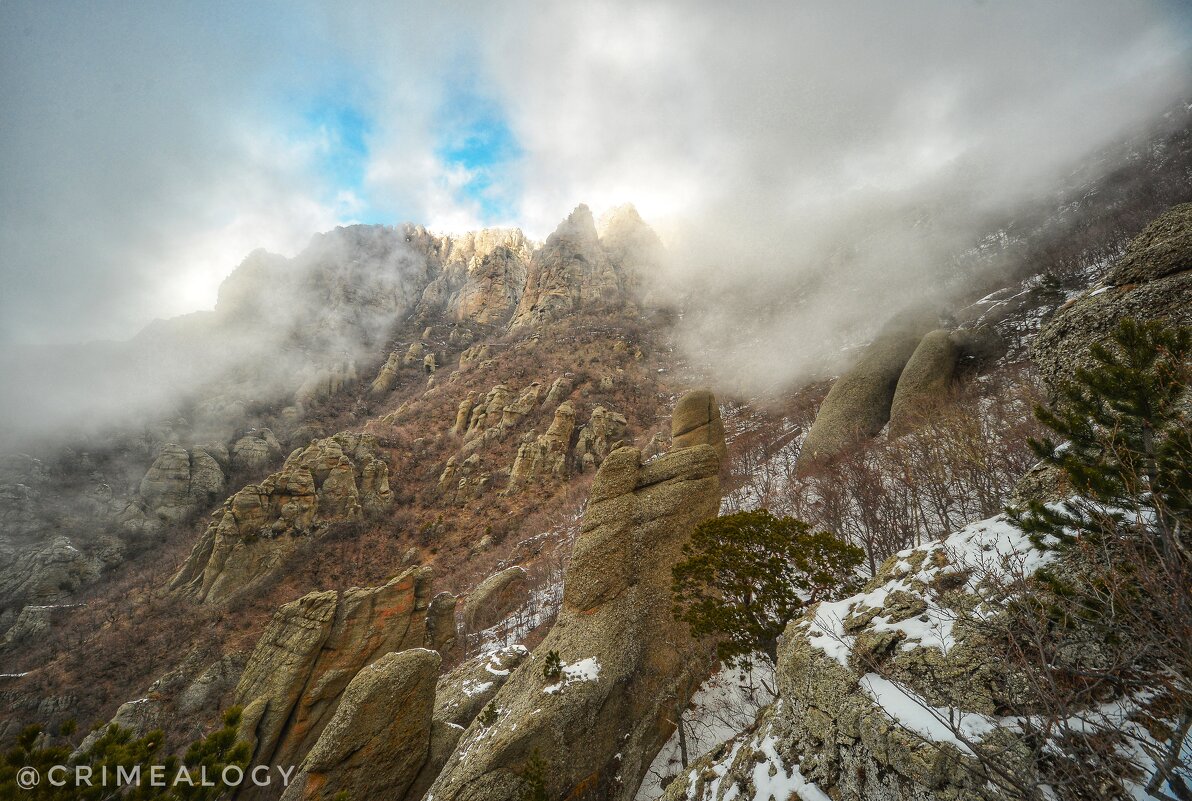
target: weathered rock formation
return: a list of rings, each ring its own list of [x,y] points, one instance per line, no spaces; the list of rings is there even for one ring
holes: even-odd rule
[[[394,350],[389,355],[369,387],[368,396],[374,399],[382,398],[390,392],[396,384],[402,363],[400,351]]]
[[[285,766],[299,764],[320,737],[340,704],[345,689],[361,669],[391,652],[424,647],[427,639],[426,613],[431,599],[433,572],[428,568],[412,568],[380,587],[311,593],[278,609],[252,653],[232,697],[233,703],[244,708],[240,735],[253,746],[253,763]]]
[[[610,452],[620,446],[627,426],[627,420],[623,415],[599,405],[593,409],[588,422],[580,430],[575,447],[574,460],[577,468],[583,471],[591,470],[600,465]]]
[[[536,325],[582,308],[595,309],[622,302],[625,296],[626,280],[622,269],[610,259],[600,241],[591,212],[586,205],[580,205],[551,235],[530,261],[525,290],[517,306],[510,325],[514,329]]]
[[[719,407],[713,394],[707,390],[696,390],[686,394],[677,402],[672,418],[672,450],[687,448],[702,444],[708,444],[716,449],[722,461],[728,457],[724,437],[724,429]]]
[[[411,801],[424,798],[427,791],[453,753],[464,731],[491,701],[507,680],[512,671],[522,663],[529,654],[525,647],[515,645],[471,659],[439,678],[434,694],[434,709],[432,714],[429,749],[426,760],[407,796]]]
[[[183,588],[205,602],[220,602],[268,574],[296,547],[299,535],[317,535],[331,523],[354,521],[387,508],[392,501],[387,465],[379,459],[375,438],[370,434],[342,433],[316,442],[291,454],[281,469],[258,484],[247,485],[224,503],[169,586],[174,589]]]
[[[563,604],[556,624],[531,659],[515,670],[492,701],[499,711],[496,721],[473,720],[430,792],[437,801],[504,801],[532,789],[524,773],[531,761],[542,761],[545,799],[632,799],[652,758],[674,729],[672,722],[708,669],[711,659],[673,619],[670,609],[671,569],[695,525],[717,514],[720,500],[719,479],[720,457],[715,445],[702,444],[678,449],[644,466],[638,450],[626,447],[612,452],[597,473],[580,535],[566,576]],[[558,677],[548,679],[543,672],[544,656],[557,650],[565,666]],[[712,417],[704,401],[705,424]]]
[[[17,548],[4,538],[0,538],[0,605],[43,605],[61,603],[80,588],[93,582],[100,574],[104,566],[101,560],[85,553],[75,546],[68,537],[59,535],[51,538],[47,542],[31,548]]]
[[[440,274],[424,291],[420,305],[423,310],[441,308],[453,320],[470,320],[483,324],[502,323],[509,319],[525,288],[527,269],[534,245],[518,229],[486,229],[458,237],[444,238],[441,245],[443,264]]]
[[[836,380],[824,401],[803,444],[800,456],[800,465],[830,460],[858,442],[876,435],[889,421],[892,402],[900,376],[925,333],[935,328],[933,316],[905,314],[890,322],[864,351],[856,364]]]
[[[474,632],[489,628],[502,620],[529,599],[530,589],[527,572],[524,568],[515,566],[506,569],[488,577],[466,596],[463,611],[463,621],[466,632]]]
[[[440,592],[432,599],[427,611],[427,644],[433,650],[445,655],[452,653],[457,643],[456,609],[458,604],[458,598],[448,592]]]
[[[918,344],[898,379],[890,410],[890,431],[895,435],[907,431],[924,415],[948,400],[961,356],[961,350],[952,332],[937,329],[925,335]]]
[[[220,495],[224,490],[225,476],[218,462],[205,449],[197,448],[190,452],[179,445],[169,444],[162,449],[141,481],[139,491],[149,513],[163,521],[173,523],[182,521]]]
[[[543,477],[564,478],[568,473],[567,455],[575,424],[575,411],[570,401],[565,401],[556,409],[551,425],[545,434],[535,436],[533,431],[527,433],[520,445],[510,472],[509,493],[515,492],[536,478]]]
[[[278,457],[282,453],[280,444],[270,429],[262,429],[252,434],[248,434],[242,437],[233,445],[231,453],[231,462],[234,469],[241,471],[258,471],[266,467],[273,459]]]
[[[1128,317],[1144,320],[1158,319],[1185,326],[1192,324],[1192,203],[1175,207],[1156,219],[1131,243],[1122,259],[1105,276],[1106,285],[1087,293],[1063,306],[1044,326],[1031,346],[1031,356],[1038,368],[1046,390],[1054,392],[1058,384],[1070,377],[1076,367],[1090,367],[1093,363],[1090,351],[1093,344],[1106,341],[1121,319]]]
[[[327,801],[339,797],[354,799],[386,798],[403,799],[428,755],[435,683],[441,659],[434,651],[420,648],[386,654],[357,673],[344,691],[334,714],[301,764],[297,775],[283,795],[283,801]]]

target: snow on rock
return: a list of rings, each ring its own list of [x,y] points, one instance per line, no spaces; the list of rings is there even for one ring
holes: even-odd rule
[[[559,681],[544,688],[543,692],[553,694],[574,683],[599,680],[601,666],[596,657],[589,657],[571,664],[563,665]]]
[[[899,552],[887,562],[865,592],[834,602],[820,602],[813,616],[800,623],[813,645],[847,668],[859,629],[897,634],[901,651],[932,647],[946,655],[955,644],[954,624],[957,614],[943,598],[941,587],[979,596],[992,581],[1030,576],[1056,557],[1053,552],[1038,547],[1003,514],[968,525],[942,541]]]

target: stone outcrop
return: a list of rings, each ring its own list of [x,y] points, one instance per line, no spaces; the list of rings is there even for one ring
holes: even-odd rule
[[[912,428],[917,420],[949,399],[961,353],[956,337],[950,331],[938,329],[925,335],[919,343],[898,378],[890,409],[890,433],[896,435]]]
[[[527,571],[523,568],[514,566],[506,569],[488,577],[467,595],[463,609],[463,621],[466,632],[475,632],[491,627],[502,620],[528,600],[530,596],[530,588]]]
[[[665,801],[719,801],[747,797],[771,780],[806,788],[803,797],[903,801],[975,801],[995,797],[955,736],[949,736],[947,721],[955,722],[972,742],[989,742],[1007,766],[1013,766],[1016,731],[1012,719],[999,717],[999,710],[1021,689],[998,661],[989,657],[997,648],[986,639],[991,619],[1006,602],[999,594],[982,610],[987,577],[1004,570],[1010,576],[1027,566],[1028,574],[1049,561],[1003,515],[967,526],[944,541],[901,552],[890,558],[861,593],[835,602],[822,602],[788,626],[780,646],[776,677],[780,700],[761,715],[754,730],[726,743],[682,774],[666,789]]]
[[[676,450],[706,444],[714,446],[723,461],[728,457],[724,437],[724,429],[719,407],[713,394],[707,390],[697,390],[688,393],[679,400],[672,415],[671,430],[672,450]]]
[[[491,350],[488,344],[481,344],[466,348],[460,355],[458,367],[459,371],[464,371],[489,359]]]
[[[402,364],[400,351],[393,350],[369,386],[368,393],[369,397],[375,399],[381,399],[390,392],[396,384]]]
[[[513,389],[503,384],[499,384],[491,389],[476,405],[471,412],[464,438],[469,439],[492,430],[495,436],[500,436],[501,430],[499,426],[504,414],[504,408],[514,400]]]
[[[354,799],[385,798],[402,799],[415,780],[428,755],[435,683],[441,659],[436,652],[425,649],[414,649],[395,653],[388,653],[358,672],[344,691],[334,714],[301,764],[297,775],[283,795],[283,801],[311,801],[344,797]]]
[[[254,433],[245,435],[236,441],[232,448],[231,455],[231,463],[233,468],[240,471],[253,472],[259,471],[268,466],[271,461],[281,455],[281,446],[272,431],[268,429],[262,429]]]
[[[611,451],[620,446],[627,427],[627,421],[624,415],[598,405],[593,410],[587,423],[580,429],[574,451],[574,462],[580,471],[587,471],[599,466]]]
[[[524,436],[510,471],[510,478],[507,492],[511,495],[535,479],[543,477],[565,478],[568,474],[567,454],[575,424],[575,412],[571,402],[565,401],[556,410],[551,425],[545,434],[537,435],[531,430]]]
[[[837,379],[822,404],[814,422],[804,441],[800,455],[800,466],[829,461],[860,441],[876,436],[889,421],[891,408],[899,378],[923,336],[936,327],[933,315],[903,314],[887,325],[864,351],[857,363]]]
[[[469,320],[482,324],[498,324],[507,321],[520,299],[525,287],[527,270],[534,245],[519,229],[487,229],[441,240],[442,270],[423,293],[419,308],[424,314],[433,309],[441,309],[451,319],[458,321]]]
[[[139,494],[144,501],[149,514],[167,523],[176,523],[184,520],[224,492],[225,476],[217,460],[201,447],[189,452],[179,445],[169,444],[162,448],[140,483]]]
[[[509,326],[514,329],[537,325],[583,308],[596,309],[624,301],[626,284],[623,272],[609,257],[600,241],[591,212],[586,205],[579,205],[548,238],[543,247],[535,253],[529,265],[525,289]]]
[[[320,737],[340,703],[345,688],[361,669],[391,652],[424,647],[427,639],[426,613],[432,596],[432,571],[428,568],[411,568],[381,587],[311,593],[281,607],[271,620],[251,654],[231,700],[244,709],[240,735],[253,746],[253,764],[298,765]]]
[[[473,453],[461,460],[456,456],[450,456],[438,480],[438,487],[441,498],[450,503],[463,503],[477,498],[485,492],[491,483],[491,474],[480,470],[480,458],[478,454]]]
[[[585,517],[565,579],[562,607],[555,625],[532,657],[514,671],[492,701],[499,711],[496,721],[473,720],[429,792],[438,801],[505,801],[531,789],[523,773],[533,759],[542,763],[545,799],[632,799],[651,760],[675,728],[672,723],[708,670],[711,659],[671,617],[671,570],[695,526],[718,512],[720,455],[714,445],[702,444],[673,451],[643,466],[638,449],[620,448],[609,455],[595,477]],[[556,650],[565,666],[557,678],[544,676],[544,655]]]
[[[1107,285],[1086,293],[1060,308],[1042,328],[1030,349],[1046,391],[1053,394],[1061,382],[1070,379],[1076,368],[1093,366],[1091,349],[1094,344],[1106,342],[1122,318],[1129,317],[1142,320],[1164,320],[1171,324],[1192,326],[1192,235],[1192,203],[1173,208],[1158,218],[1130,244],[1124,257],[1106,274]]]
[[[477,393],[473,392],[469,392],[467,396],[458,404],[456,418],[452,429],[452,433],[458,436],[464,435],[467,431],[472,411],[476,403],[477,397]]]
[[[271,475],[259,484],[249,484],[226,501],[193,548],[191,554],[169,586],[174,589],[184,589],[205,602],[221,602],[268,574],[295,548],[301,535],[318,535],[331,523],[354,521],[387,508],[392,502],[387,465],[379,459],[375,438],[370,434],[342,433],[316,442],[290,455],[280,471]]]
[[[1173,207],[1150,223],[1130,244],[1122,258],[1105,276],[1105,283],[1114,286],[1152,282],[1173,274],[1192,269],[1192,202]]]
[[[4,538],[0,538],[0,605],[9,606],[57,604],[63,602],[79,589],[95,581],[105,567],[101,560],[82,551],[66,536],[58,535],[39,545],[29,548],[17,548]]]
[[[458,603],[458,598],[449,592],[440,592],[432,599],[427,611],[427,644],[433,650],[445,655],[452,653],[457,645],[458,635],[456,621],[456,611]]]
[[[428,755],[416,780],[407,793],[407,799],[422,799],[454,751],[466,728],[492,700],[514,669],[524,661],[528,654],[526,647],[515,645],[473,658],[440,677],[435,689]]]
[[[556,379],[552,383],[548,391],[543,405],[549,408],[556,407],[570,396],[573,388],[572,380],[564,376]]]

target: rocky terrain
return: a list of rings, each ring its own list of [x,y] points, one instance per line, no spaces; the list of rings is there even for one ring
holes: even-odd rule
[[[1152,173],[1189,172],[1172,152],[1187,140],[1182,129],[1153,147],[1151,161],[1001,232],[1014,268],[958,287],[951,306],[889,310],[834,376],[771,398],[739,398],[672,338],[677,311],[653,306],[648,281],[667,257],[660,240],[631,206],[614,210],[600,224],[580,205],[541,244],[505,228],[444,237],[417,226],[355,226],[320,235],[293,260],[256,251],[224,281],[216,310],[156,323],[133,341],[108,350],[95,368],[128,382],[132,364],[152,364],[154,392],[111,429],[68,432],[0,460],[0,738],[31,724],[83,726],[72,745],[85,749],[108,720],[139,734],[162,728],[172,748],[194,741],[234,705],[252,764],[295,769],[288,789],[242,790],[236,798],[551,799],[981,799],[985,790],[966,766],[966,738],[1014,740],[1002,713],[1009,684],[979,636],[955,620],[990,600],[982,571],[1039,570],[1050,558],[997,514],[1013,495],[1055,500],[1056,488],[1013,448],[964,450],[973,479],[937,510],[924,501],[896,541],[881,541],[869,516],[892,474],[875,454],[934,456],[947,425],[995,445],[1021,439],[1036,387],[1044,398],[1124,316],[1192,323],[1192,214],[1186,183],[1174,180],[1140,201],[1129,192]],[[708,690],[722,673],[709,643],[695,640],[671,612],[671,571],[695,526],[723,511],[782,505],[865,544],[870,561],[863,593],[815,606],[786,629],[766,702],[736,707],[733,726],[709,726]]]

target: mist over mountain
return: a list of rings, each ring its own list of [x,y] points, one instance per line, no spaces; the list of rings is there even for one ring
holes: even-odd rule
[[[1192,16],[1184,2],[911,0],[897,3],[631,2],[588,4],[273,1],[68,3],[0,2],[0,752],[0,797],[220,798],[224,801],[654,801],[1187,801],[1192,783],[1192,501]],[[116,776],[168,774],[166,787],[111,788]]]

